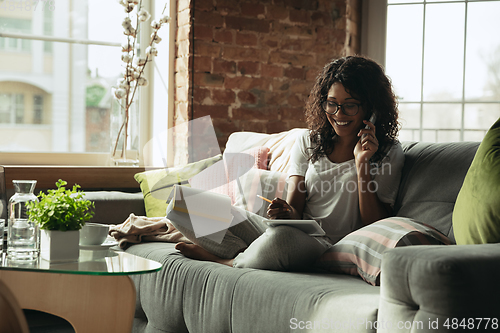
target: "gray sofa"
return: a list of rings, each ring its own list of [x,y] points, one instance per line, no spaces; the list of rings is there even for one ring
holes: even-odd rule
[[[137,289],[137,301],[133,332],[218,332],[296,332],[300,331],[321,332],[341,331],[350,332],[437,332],[465,326],[458,326],[463,317],[470,328],[484,328],[485,321],[479,324],[477,318],[500,318],[500,300],[491,296],[498,292],[497,284],[500,279],[500,244],[458,246],[413,246],[393,249],[385,253],[382,262],[381,286],[377,287],[368,284],[358,277],[338,274],[280,272],[231,268],[219,264],[188,259],[174,249],[174,243],[145,243],[131,246],[127,252],[161,262],[163,266],[162,270],[153,274],[132,276]],[[404,143],[405,163],[395,209],[396,215],[407,217],[430,224],[454,241],[451,217],[456,198],[479,143],[464,142],[439,144],[421,143]],[[267,140],[264,134],[236,134],[247,143],[238,147],[241,151],[253,145],[260,145]],[[135,215],[145,214],[134,198]],[[110,204],[97,200],[97,210]]]

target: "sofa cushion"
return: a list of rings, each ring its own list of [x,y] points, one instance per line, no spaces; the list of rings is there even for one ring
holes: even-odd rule
[[[131,246],[126,252],[161,262],[163,266],[159,272],[130,276],[137,288],[137,303],[134,327],[140,327],[146,332],[234,332],[245,333],[264,332],[285,333],[305,330],[306,324],[316,329],[307,331],[323,331],[320,326],[327,332],[338,330],[353,332],[376,332],[368,326],[377,320],[377,310],[379,302],[379,288],[371,286],[352,276],[333,274],[280,272],[242,268],[233,268],[216,263],[187,259],[174,249],[175,244],[165,243],[145,243]]]
[[[342,273],[361,276],[365,281],[373,285],[379,285],[383,252],[393,248],[411,245],[432,245],[451,244],[448,238],[431,226],[406,218],[394,217],[381,220],[364,227],[349,234],[335,244],[318,259],[316,266],[331,272]]]
[[[457,244],[469,244],[500,243],[500,118],[496,123],[490,128],[479,147],[465,179],[456,201],[453,214],[453,225]]]
[[[139,184],[144,198],[144,203],[147,217],[158,217],[165,216],[165,212],[167,207],[167,201],[174,184],[186,185],[189,186],[188,179],[199,173],[201,171],[222,159],[222,155],[221,154],[196,162],[191,163],[183,166],[153,170],[137,173],[134,177]]]
[[[428,143],[421,142],[417,143],[402,143],[405,154],[405,162],[402,172],[402,177],[395,204],[394,211],[397,216],[406,217],[429,224],[443,233],[455,243],[452,226],[452,216],[454,204],[468,169],[479,144],[478,142]]]

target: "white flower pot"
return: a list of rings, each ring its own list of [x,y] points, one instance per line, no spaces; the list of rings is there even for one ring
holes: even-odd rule
[[[63,261],[76,261],[79,257],[79,230],[67,231],[41,230],[41,239],[40,246],[41,258],[52,262]]]

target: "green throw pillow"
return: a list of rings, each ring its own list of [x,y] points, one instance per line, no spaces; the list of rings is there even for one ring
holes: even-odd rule
[[[144,197],[145,208],[147,217],[160,217],[165,216],[166,209],[168,205],[167,201],[174,184],[189,186],[188,180],[206,168],[214,164],[222,159],[222,154],[217,155],[217,156],[188,164],[183,166],[163,169],[151,170],[135,174],[134,178],[139,184]]]
[[[472,244],[495,243],[500,242],[500,119],[498,119],[485,136],[478,149],[466,176],[462,187],[458,195],[453,212],[453,224],[454,232],[457,244]]]

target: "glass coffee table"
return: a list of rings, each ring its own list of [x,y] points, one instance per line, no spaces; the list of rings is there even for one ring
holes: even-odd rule
[[[117,250],[86,250],[80,249],[80,256],[78,262],[52,263],[40,258],[33,261],[13,261],[4,254],[0,258],[0,278],[12,291],[22,308],[46,312],[66,319],[73,327],[77,333],[86,332],[131,332],[135,309],[136,295],[135,287],[129,275],[150,273],[158,271],[163,267],[160,263]]]

